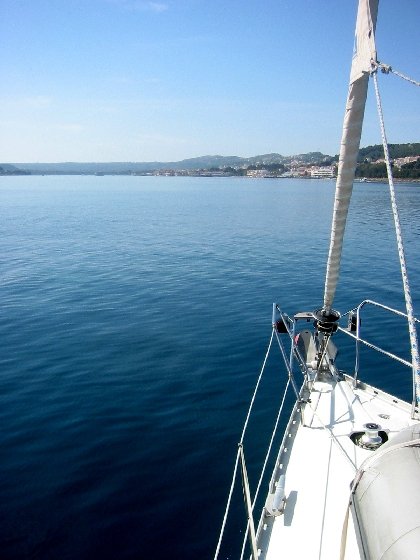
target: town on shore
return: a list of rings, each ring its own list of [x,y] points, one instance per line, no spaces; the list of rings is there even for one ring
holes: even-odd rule
[[[298,178],[331,179],[337,176],[338,156],[325,155],[320,152],[310,152],[293,156],[285,156],[275,153],[245,158],[234,156],[205,156],[183,160],[178,162],[108,162],[104,163],[92,162],[87,163],[75,162],[51,163],[0,163],[0,175],[14,176],[19,175],[99,175],[173,176],[214,177],[245,176],[252,178]],[[389,144],[389,152],[392,159],[393,174],[396,179],[420,180],[420,143],[410,143],[408,144]],[[356,173],[356,177],[362,179],[381,179],[387,176],[382,145],[375,145],[360,149]]]

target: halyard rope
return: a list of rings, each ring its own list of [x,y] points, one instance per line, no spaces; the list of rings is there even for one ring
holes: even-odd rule
[[[397,204],[396,199],[389,153],[383,117],[382,107],[377,78],[377,67],[374,66],[372,73],[373,77],[379,118],[383,145],[388,178],[392,209],[394,220],[400,264],[406,306],[410,339],[413,376],[413,405],[412,416],[414,417],[415,412],[414,408],[420,406],[420,361],[416,328],[412,301],[406,265],[402,234]]]

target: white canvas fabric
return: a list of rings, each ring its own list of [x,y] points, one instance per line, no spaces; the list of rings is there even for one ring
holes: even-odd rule
[[[374,36],[378,4],[378,0],[360,0],[359,4],[356,27],[355,50],[351,70],[349,91],[346,106],[340,151],[330,244],[327,266],[324,297],[324,307],[330,308],[333,302],[339,274],[344,232],[352,191],[359,148],[372,58],[376,61],[376,52]]]
[[[376,61],[376,50],[374,34],[376,26],[376,22],[378,6],[378,0],[364,0],[359,3],[357,16],[353,60],[350,75],[350,84],[357,80],[365,74],[370,72],[371,66],[371,60]]]

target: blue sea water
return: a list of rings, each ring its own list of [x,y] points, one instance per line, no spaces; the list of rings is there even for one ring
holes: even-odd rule
[[[213,555],[223,514],[236,448],[248,403],[270,337],[272,301],[291,313],[321,306],[334,188],[333,181],[291,180],[256,180],[236,178],[74,177],[2,177],[0,181],[1,335],[0,416],[1,427],[0,494],[0,558],[5,559],[83,559],[209,558]],[[404,310],[387,186],[380,184],[356,184],[344,250],[342,274],[335,304],[343,312],[369,297]],[[420,186],[402,183],[397,190],[415,308],[420,309]],[[370,381],[409,400],[411,387],[410,374],[381,364]],[[261,428],[281,394],[265,387],[251,436],[258,449]],[[379,341],[405,353],[401,340],[406,331],[384,317]],[[283,383],[285,373],[274,365],[274,377]],[[250,452],[251,479],[256,461]]]

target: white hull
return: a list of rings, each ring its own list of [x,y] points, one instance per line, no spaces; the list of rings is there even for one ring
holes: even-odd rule
[[[356,432],[363,432],[365,423],[378,423],[390,440],[404,428],[415,423],[410,417],[410,405],[370,386],[360,384],[354,391],[352,379],[348,377],[340,381],[331,380],[316,381],[310,394],[310,403],[296,408],[286,432],[277,462],[276,478],[285,473],[285,490],[286,504],[283,514],[274,517],[267,514],[272,502],[273,494],[269,494],[258,532],[257,539],[260,559],[270,560],[285,558],[326,559],[340,558],[341,548],[344,552],[343,558],[350,559],[363,558],[357,541],[352,514],[348,515],[351,485],[361,464],[375,452],[355,445],[350,436]]]

